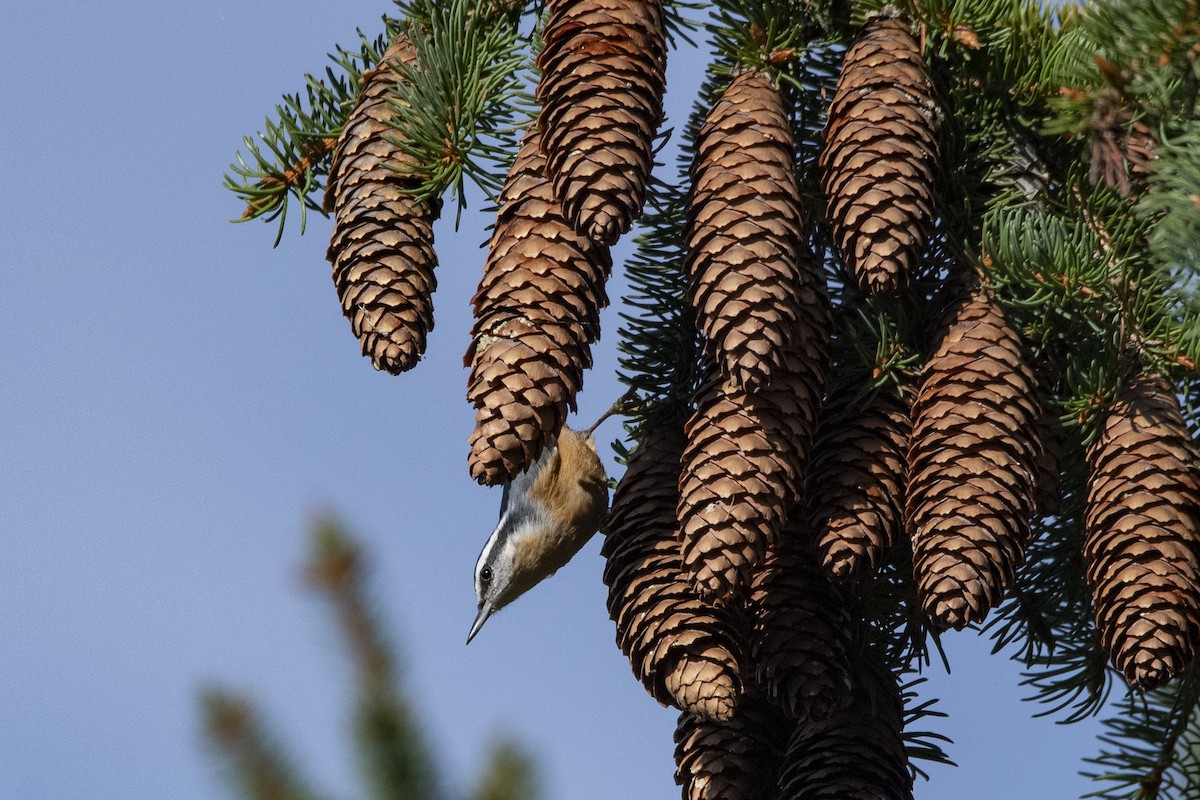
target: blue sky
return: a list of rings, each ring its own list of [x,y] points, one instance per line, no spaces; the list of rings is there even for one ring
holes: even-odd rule
[[[406,679],[444,764],[461,786],[469,783],[492,735],[506,731],[522,738],[542,762],[547,798],[672,797],[672,712],[657,707],[631,675],[605,611],[598,540],[557,576],[492,620],[469,649],[462,644],[474,614],[473,562],[496,517],[500,492],[475,486],[464,467],[473,413],[463,400],[469,300],[482,265],[483,215],[467,214],[457,236],[447,218],[438,227],[437,323],[424,364],[401,379],[373,372],[342,319],[324,256],[330,224],[314,217],[304,238],[294,226],[277,250],[269,226],[228,224],[241,209],[220,183],[227,162],[284,91],[295,91],[337,42],[352,43],[356,26],[375,34],[388,2],[209,2],[14,4],[0,29],[0,118],[5,146],[0,154],[0,657],[0,797],[15,800],[214,800],[230,796],[201,746],[194,698],[199,686],[217,681],[256,697],[313,782],[340,799],[361,796],[347,739],[347,667],[324,607],[300,586],[310,517],[323,509],[340,513],[374,555],[376,596],[404,657]],[[956,674],[931,681],[944,700],[959,770],[937,770],[918,798],[1077,797],[1087,782],[1076,776],[1080,756],[1094,752],[1094,722],[1066,728],[1030,718],[1012,668],[968,635],[950,637]],[[616,398],[614,310],[579,405],[587,423]],[[689,106],[702,61],[675,53],[670,70],[674,124]]]

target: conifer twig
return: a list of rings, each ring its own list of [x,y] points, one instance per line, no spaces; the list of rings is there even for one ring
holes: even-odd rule
[[[249,701],[219,689],[209,689],[202,694],[201,701],[205,716],[205,728],[209,740],[227,763],[231,780],[237,784],[247,800],[316,800],[316,795],[306,788],[287,759],[269,739]]]

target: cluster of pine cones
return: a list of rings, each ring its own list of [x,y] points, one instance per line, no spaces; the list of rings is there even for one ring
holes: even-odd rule
[[[850,616],[842,586],[872,576],[896,543],[911,544],[918,599],[934,626],[959,628],[981,621],[1015,579],[1041,499],[1055,489],[1044,437],[1045,410],[1018,335],[985,285],[968,285],[947,312],[940,341],[911,385],[870,391],[829,364],[830,311],[823,269],[807,245],[788,115],[775,81],[759,68],[739,67],[697,135],[685,234],[691,299],[710,367],[683,430],[655,429],[639,445],[615,494],[603,552],[618,643],[652,696],[683,711],[676,734],[678,773],[686,797],[910,797],[899,690],[887,668],[851,653]],[[662,112],[666,50],[662,8],[656,0],[551,0],[539,65],[541,115],[526,134],[503,189],[482,282],[476,294],[468,398],[477,410],[469,464],[474,478],[489,485],[507,482],[533,462],[562,426],[588,368],[612,263],[608,249],[641,214]],[[1168,383],[1142,372],[1106,410],[1099,437],[1089,445],[1085,551],[1098,628],[1114,663],[1133,685],[1157,688],[1187,665],[1200,638],[1200,492],[1196,452]],[[909,24],[890,10],[870,18],[847,53],[829,113],[818,166],[829,232],[862,293],[903,293],[917,270],[933,225],[939,120],[927,65]],[[329,255],[344,310],[375,367],[397,374],[419,361],[432,321],[434,203],[413,200],[417,178],[388,125],[395,62],[414,63],[412,42],[400,35],[371,74],[335,151],[326,200],[337,218]]]

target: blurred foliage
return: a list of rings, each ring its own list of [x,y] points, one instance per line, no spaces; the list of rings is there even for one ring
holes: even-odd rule
[[[472,794],[448,787],[444,776],[440,775],[418,717],[402,687],[394,653],[389,646],[365,585],[366,563],[361,549],[334,518],[321,518],[313,526],[313,551],[305,570],[308,584],[330,605],[353,665],[357,700],[353,716],[353,734],[366,790],[364,798],[383,800],[537,800],[539,793],[536,767],[527,752],[515,741],[500,738],[494,741]],[[323,800],[330,795],[315,790],[265,725],[251,700],[223,688],[209,688],[202,692],[201,701],[206,737],[237,795],[245,800]]]

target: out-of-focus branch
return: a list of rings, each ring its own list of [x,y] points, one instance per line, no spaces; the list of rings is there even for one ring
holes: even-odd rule
[[[202,694],[205,731],[208,740],[226,764],[230,780],[247,800],[317,800],[318,796],[307,787],[288,759],[271,740],[258,719],[254,709],[248,700],[219,689],[209,689]]]
[[[331,603],[356,668],[358,679],[358,701],[354,722],[363,772],[377,800],[436,800],[440,795],[431,754],[413,713],[400,692],[393,666],[393,656],[369,601],[365,587],[366,565],[361,549],[335,520],[323,517],[314,524],[313,554],[306,570],[309,583]]]
[[[539,796],[536,766],[531,757],[513,740],[501,739],[494,742],[491,746],[489,760],[485,766],[472,800],[532,800]]]

